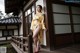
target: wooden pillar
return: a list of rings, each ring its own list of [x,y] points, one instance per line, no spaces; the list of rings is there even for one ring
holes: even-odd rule
[[[69,6],[69,10],[70,18],[71,27],[72,37],[72,41],[74,45],[75,43],[74,33],[74,29],[73,22],[72,13],[71,6]]]
[[[24,37],[28,36],[26,34],[26,22],[25,13],[23,9],[22,10],[22,14],[23,26],[23,37]],[[25,51],[25,47],[23,47],[24,52]],[[23,43],[25,43],[25,40],[23,40]]]
[[[23,21],[23,36],[26,37],[26,23],[25,12],[22,11]]]
[[[19,28],[20,28],[18,24],[17,28],[18,26],[18,37],[19,35]]]
[[[32,45],[33,41],[32,43],[33,38],[32,40],[32,34],[29,34],[28,39],[28,53],[33,53],[33,43]]]
[[[54,34],[54,28],[53,23],[54,25],[53,20],[53,15],[52,8],[52,4],[51,0],[43,0],[44,4],[44,7],[45,19],[47,31],[46,34],[47,32],[47,38],[46,36],[47,40],[47,47],[49,50],[53,50],[55,45],[54,40],[54,36],[55,32]]]
[[[8,34],[6,37],[6,41],[7,39],[7,37],[9,34],[7,27],[7,24],[6,26],[6,30]]]

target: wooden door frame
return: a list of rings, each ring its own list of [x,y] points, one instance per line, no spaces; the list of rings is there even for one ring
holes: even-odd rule
[[[47,47],[49,50],[53,50],[55,48],[55,44],[54,40],[55,42],[54,36],[55,38],[54,34],[55,34],[53,23],[54,25],[53,18],[52,8],[52,4],[51,0],[42,0],[44,1],[43,4],[44,2],[44,7],[45,19],[47,31],[46,34],[47,32],[47,38],[46,36],[47,42]]]

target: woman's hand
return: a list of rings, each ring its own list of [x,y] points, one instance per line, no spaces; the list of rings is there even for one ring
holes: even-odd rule
[[[44,31],[47,32],[49,30],[45,28]]]

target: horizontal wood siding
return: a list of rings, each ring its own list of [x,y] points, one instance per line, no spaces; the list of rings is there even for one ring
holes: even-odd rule
[[[74,34],[75,38],[75,43],[80,43],[80,33],[76,33]]]
[[[58,47],[67,46],[65,45],[72,44],[73,43],[73,39],[72,34],[61,34],[59,35],[58,33],[55,37],[55,46]]]

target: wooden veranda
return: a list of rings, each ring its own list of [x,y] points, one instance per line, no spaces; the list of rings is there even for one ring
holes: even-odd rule
[[[46,50],[43,49],[42,48],[40,53],[80,53],[79,49],[80,49],[79,47],[75,47],[75,45],[67,48],[59,49],[61,50],[55,50],[58,46],[59,47],[61,48],[62,47],[66,45],[69,46],[70,44],[74,45],[72,44],[80,43],[80,31],[75,33],[74,31],[75,31],[73,26],[76,25],[80,27],[80,21],[76,23],[73,22],[73,15],[76,15],[76,17],[80,15],[80,14],[79,10],[78,12],[75,10],[76,9],[80,9],[79,6],[80,8],[80,4],[78,3],[65,3],[65,1],[63,0],[41,0],[43,1],[39,0],[5,0],[5,12],[8,13],[13,12],[13,14],[19,16],[19,14],[22,19],[22,26],[23,30],[22,33],[23,31],[22,37],[18,36],[14,36],[12,37],[12,41],[11,43],[13,46],[18,52],[18,53],[22,53],[27,52],[31,53],[33,52],[32,39],[31,35],[28,33],[30,33],[29,26],[30,28],[30,23],[33,16],[32,14],[34,13],[34,15],[36,11],[36,7],[37,1],[41,1],[37,3],[39,3],[43,4],[44,10],[45,24],[47,29],[46,34],[46,42],[45,40],[46,44]],[[61,19],[61,23],[59,22],[59,23],[55,23],[54,21],[58,22],[59,21],[57,21],[53,18],[57,17],[53,15],[56,15],[57,13],[59,17],[59,15],[63,17],[60,17],[63,18],[63,19]],[[68,18],[64,19],[64,16],[65,18],[66,16],[64,15],[68,15],[69,16],[69,20],[68,21],[70,22],[65,22],[65,24],[63,20],[65,20]],[[62,29],[61,30],[59,35],[58,33],[59,29]],[[60,12],[58,12],[59,7],[61,7]],[[58,28],[55,27],[59,27],[61,26],[61,28],[58,29]],[[65,30],[62,30],[65,26],[67,27],[65,28],[63,29]],[[76,8],[75,9],[74,10],[72,7]],[[63,10],[63,9],[67,9],[68,10]],[[28,15],[28,11],[30,11],[29,13]],[[76,12],[78,13],[72,13],[75,12]],[[54,50],[56,51],[50,51],[53,50]],[[43,2],[43,3],[40,2],[44,1]],[[77,28],[78,29],[76,26],[75,29]],[[65,29],[69,28],[68,29],[68,30]],[[55,8],[58,7],[57,9]],[[71,11],[73,10],[73,12]],[[56,31],[57,29],[58,31]],[[66,34],[65,32],[66,30]],[[26,34],[27,33],[29,34]]]

